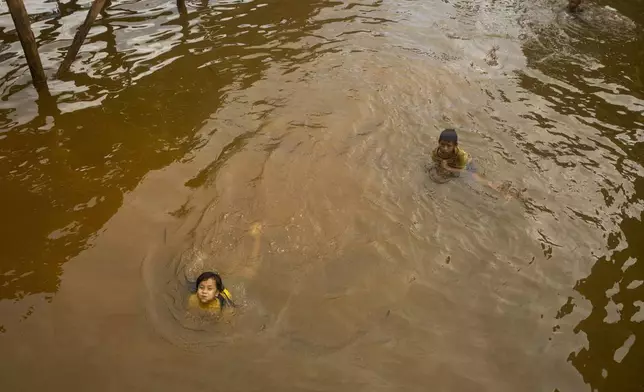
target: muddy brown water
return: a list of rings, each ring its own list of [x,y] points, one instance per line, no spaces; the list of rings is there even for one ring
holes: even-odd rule
[[[5,3],[0,3],[0,365],[1,391],[139,390],[350,391],[644,391],[644,251],[642,247],[644,182],[644,2],[620,0],[585,3],[586,10],[574,17],[562,12],[565,2],[547,1],[245,1],[189,2],[183,15],[173,1],[114,1],[95,24],[69,74],[49,81],[50,97],[36,95]],[[510,201],[468,178],[442,184],[432,183],[424,169],[440,129],[456,126],[463,145],[490,179],[526,191]],[[46,72],[52,76],[91,2],[26,1]],[[220,270],[239,305],[236,314],[218,322],[186,314],[185,302],[193,276],[205,268]]]

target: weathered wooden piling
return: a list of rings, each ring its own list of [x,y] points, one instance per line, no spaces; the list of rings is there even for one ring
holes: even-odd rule
[[[58,77],[67,71],[73,62],[77,55],[79,50],[83,43],[94,21],[98,15],[103,9],[106,3],[106,0],[94,0],[83,24],[78,28],[71,45],[67,53],[56,74]]]
[[[569,0],[568,9],[568,11],[572,13],[580,11],[579,10],[579,8],[582,2],[582,0]]]
[[[187,15],[187,8],[185,2],[185,0],[177,0],[177,7],[180,14],[180,15],[184,16]]]
[[[29,16],[24,5],[23,0],[6,0],[27,60],[34,86],[38,89],[47,88],[47,81],[38,52],[35,38],[30,26]],[[94,0],[88,13],[83,23],[78,29],[70,46],[60,66],[57,71],[56,76],[58,77],[67,72],[75,59],[92,25],[100,12],[105,17],[104,11],[110,4],[112,0]],[[177,0],[177,6],[180,14],[185,17],[187,14],[187,8],[184,0]]]
[[[48,88],[43,88],[38,90],[38,98],[36,101],[38,108],[38,113],[41,118],[44,119],[47,117],[55,117],[60,114],[60,110],[57,105],[57,98],[52,96]]]
[[[42,65],[34,35],[31,28],[28,14],[22,0],[6,0],[10,12],[29,67],[32,78],[33,85],[39,90],[47,87],[47,80]]]

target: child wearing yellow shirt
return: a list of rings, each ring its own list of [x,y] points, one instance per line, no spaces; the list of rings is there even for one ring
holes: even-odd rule
[[[457,174],[465,170],[474,172],[471,156],[458,146],[458,137],[456,131],[453,129],[446,129],[440,133],[437,148],[432,153],[432,159],[433,161],[441,171],[454,174]]]
[[[196,285],[197,292],[189,296],[188,304],[190,308],[200,309],[212,312],[219,312],[225,307],[229,306],[234,307],[234,303],[230,292],[224,287],[223,282],[219,274],[212,272],[204,272],[197,278]]]
[[[432,153],[432,160],[438,173],[445,177],[458,177],[462,173],[469,172],[474,179],[483,183],[493,189],[504,193],[499,186],[483,178],[477,171],[469,154],[458,146],[458,135],[454,129],[446,129],[441,132],[438,142],[438,147]]]

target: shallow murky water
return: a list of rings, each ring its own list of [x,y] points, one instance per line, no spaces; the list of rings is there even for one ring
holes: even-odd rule
[[[0,387],[4,390],[70,390],[89,383],[98,390],[230,389],[235,390],[643,391],[644,251],[638,242],[642,231],[644,108],[644,2],[592,3],[577,17],[563,13],[564,2],[472,1],[409,2],[245,1],[191,2],[181,14],[173,1],[113,2],[95,24],[69,74],[49,81],[50,97],[36,95],[4,2],[0,6],[0,173]],[[27,2],[45,69],[52,76],[91,3]],[[468,177],[438,185],[424,171],[441,128],[457,127],[462,147],[474,156],[481,171],[494,182],[508,182],[523,194],[509,200]],[[233,316],[216,322],[186,314],[185,302],[196,273],[206,269],[218,269],[240,305]]]

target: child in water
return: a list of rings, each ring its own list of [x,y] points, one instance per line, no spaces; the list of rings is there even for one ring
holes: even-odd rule
[[[188,303],[190,308],[196,308],[212,312],[218,312],[228,306],[235,307],[230,292],[224,287],[223,282],[219,274],[212,272],[204,272],[197,278],[196,285],[197,292],[189,297]]]
[[[445,129],[439,136],[437,148],[432,153],[432,159],[441,173],[442,174],[449,174],[455,176],[466,170],[473,172],[472,160],[469,154],[459,147],[458,146],[458,137],[456,131],[453,129]]]
[[[499,187],[491,182],[486,180],[476,172],[471,156],[465,151],[458,146],[458,135],[454,129],[445,129],[439,136],[437,148],[432,153],[432,160],[435,164],[436,171],[443,177],[458,177],[462,173],[469,172],[472,177],[478,181],[482,182],[494,190],[500,191]]]

